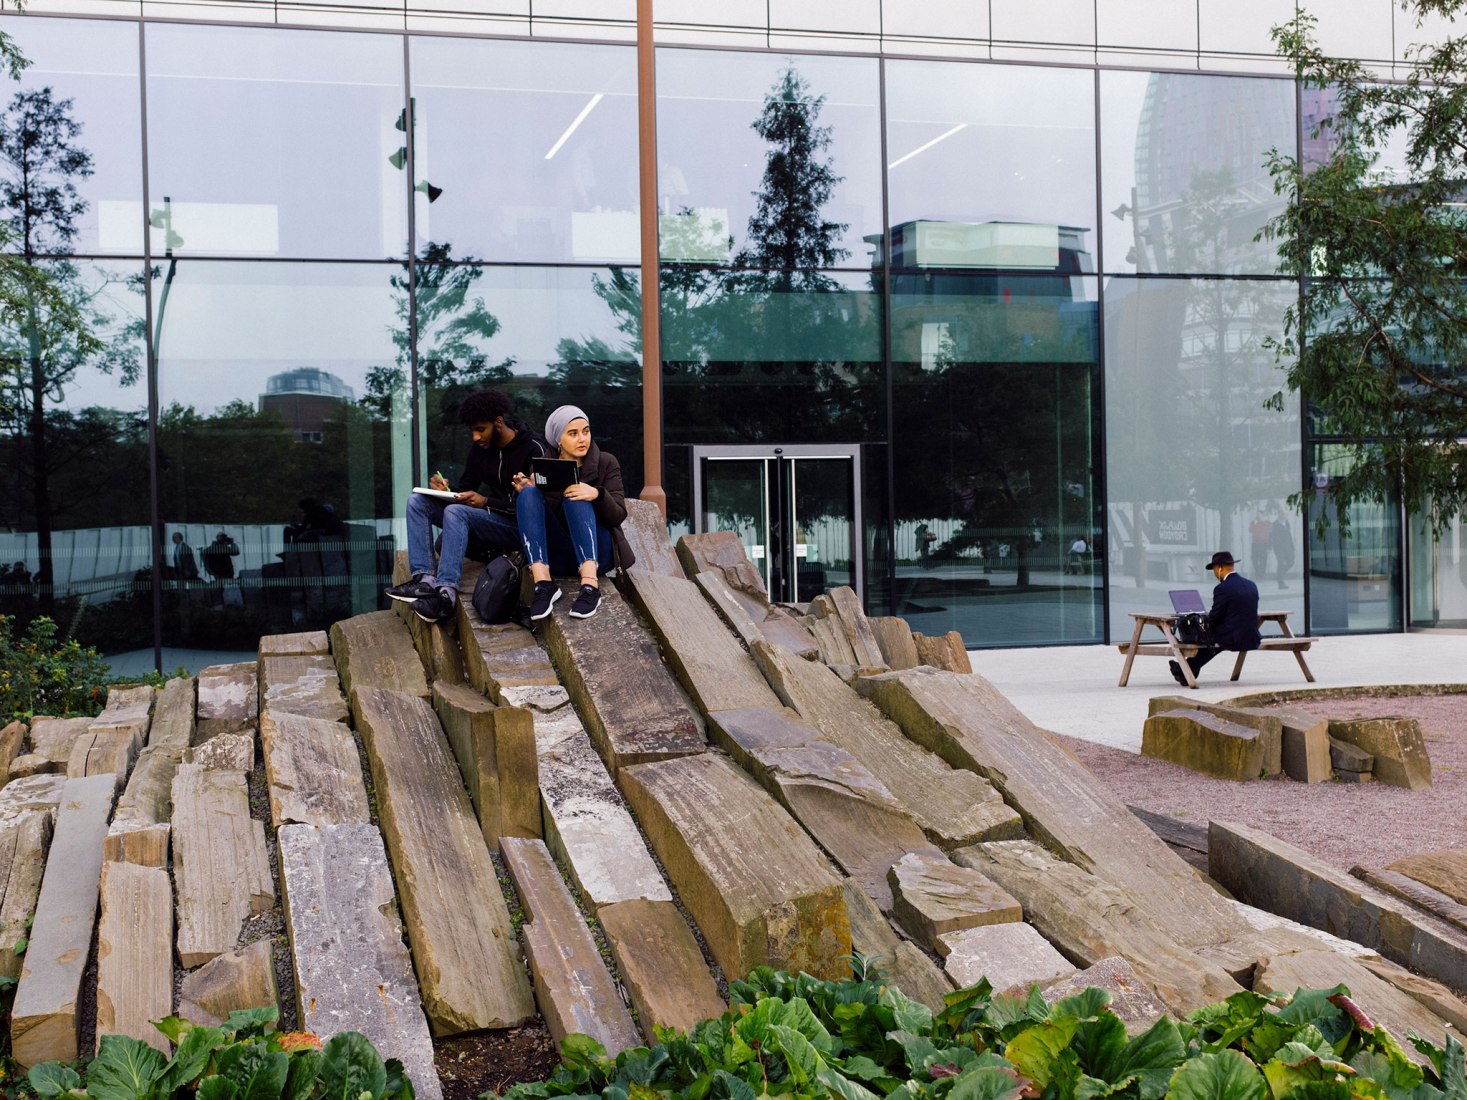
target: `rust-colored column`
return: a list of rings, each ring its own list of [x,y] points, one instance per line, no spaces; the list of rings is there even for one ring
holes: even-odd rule
[[[643,373],[644,484],[640,499],[655,502],[666,519],[666,496],[662,483],[662,381],[660,348],[659,223],[658,219],[655,55],[653,37],[653,0],[637,0],[638,110],[638,130],[641,224],[641,334]]]

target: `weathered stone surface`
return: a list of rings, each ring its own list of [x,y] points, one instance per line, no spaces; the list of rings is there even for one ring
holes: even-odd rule
[[[1020,819],[988,781],[972,771],[954,769],[927,747],[917,744],[823,665],[798,659],[787,651],[763,642],[755,644],[753,656],[783,702],[822,732],[825,738],[851,754],[885,786],[934,844],[947,848],[978,840],[1020,836],[1023,832]]]
[[[1459,993],[1467,992],[1467,934],[1412,911],[1409,906],[1350,877],[1291,844],[1244,825],[1214,821],[1209,826],[1209,874],[1241,901],[1373,948],[1387,958],[1440,981]]]
[[[140,754],[118,803],[113,819],[113,828],[146,826],[169,821],[171,813],[172,782],[186,749],[173,743],[151,744]]]
[[[259,666],[259,708],[342,722],[348,721],[348,708],[341,692],[339,679],[331,657],[318,655],[260,657]],[[203,737],[203,724],[201,720],[199,738]],[[202,700],[203,680],[201,675],[200,688]]]
[[[11,773],[13,777],[21,775],[24,756],[33,755],[42,758],[46,763],[45,767],[24,774],[36,774],[40,771],[64,771],[66,767],[76,740],[88,731],[92,720],[88,717],[67,719],[39,716],[32,720],[30,731],[31,752],[16,758],[12,763]]]
[[[719,573],[703,572],[692,578],[721,619],[739,638],[746,648],[759,640],[765,640],[765,636],[752,616],[750,608],[741,602]]]
[[[35,753],[25,753],[15,756],[10,765],[8,775],[10,779],[27,778],[40,775],[58,773],[58,766],[54,761]],[[61,778],[65,778],[64,771],[65,767],[63,763],[60,767]]]
[[[185,749],[182,762],[215,769],[248,772],[253,771],[255,766],[254,731],[221,734],[200,745]]]
[[[1440,983],[1413,973],[1405,968],[1374,955],[1356,960],[1364,969],[1415,1000],[1430,1012],[1451,1024],[1459,1036],[1467,1032],[1467,1000],[1457,996]]]
[[[156,699],[147,740],[147,748],[185,748],[193,742],[196,719],[196,681],[190,677],[175,677],[165,682]]]
[[[605,585],[595,620],[575,620],[556,614],[543,621],[544,635],[559,676],[585,721],[593,743],[614,775],[623,766],[702,752],[706,747],[702,721],[662,660],[653,637],[638,622],[629,604],[609,585]],[[565,600],[575,593],[571,587]]]
[[[1064,998],[1078,994],[1091,987],[1103,989],[1111,994],[1110,1009],[1123,1021],[1130,1036],[1145,1032],[1161,1017],[1168,1014],[1166,1006],[1148,987],[1124,958],[1111,957],[1045,984],[1041,991],[1044,998],[1051,1005]]]
[[[945,955],[939,946],[939,937],[965,929],[1023,921],[1023,912],[1018,902],[979,871],[953,863],[941,854],[911,853],[896,861],[887,873],[894,897],[893,918],[920,944]]]
[[[971,846],[953,853],[954,861],[982,871],[1021,902],[1029,922],[1066,957],[1088,967],[1112,955],[1124,956],[1173,1012],[1183,1013],[1226,998],[1240,988],[1228,972],[1198,956],[1195,946],[1156,923],[1128,890],[1061,860],[1031,841],[1003,841]]]
[[[263,939],[219,957],[183,976],[180,990],[178,1015],[198,1025],[217,1026],[232,1011],[278,1004],[278,991],[274,972],[271,939]]]
[[[172,1052],[167,1038],[150,1023],[172,1014],[172,950],[173,912],[171,888],[167,870],[126,863],[103,863],[101,878],[101,909],[97,946],[96,1039],[99,1048],[103,1035],[119,1034],[143,1041],[167,1056]]]
[[[785,647],[804,659],[817,659],[819,649],[811,633],[785,609],[771,605],[758,571],[748,559],[736,533],[718,532],[683,535],[675,547],[685,572],[691,578],[708,572],[722,581],[722,589],[705,588],[718,606],[722,606],[724,592],[742,607],[749,620],[755,624],[762,638],[772,644]]]
[[[1233,781],[1249,781],[1266,774],[1266,757],[1263,741],[1258,731],[1198,709],[1165,711],[1145,720],[1140,755],[1164,760],[1216,778]]]
[[[942,636],[929,636],[914,632],[913,641],[920,664],[956,673],[967,674],[973,671],[960,632],[953,630]]]
[[[403,934],[385,849],[379,832],[372,824],[315,825],[283,825],[277,833],[283,902],[290,941],[300,1026],[321,1036],[359,1030],[381,1051],[402,1061],[418,1096],[427,1100],[442,1100],[442,1088],[434,1066],[432,1041]]]
[[[743,977],[755,966],[766,965],[832,978],[844,976],[851,935],[839,882],[831,867],[784,809],[724,757],[706,754],[631,766],[622,771],[622,788],[683,901],[700,928],[711,952],[729,977]]]
[[[261,715],[260,731],[272,819],[276,828],[288,823],[316,825],[366,823],[370,820],[369,806],[356,742],[349,729],[341,723],[267,709]]]
[[[1467,907],[1457,902],[1449,896],[1409,877],[1387,869],[1373,870],[1356,865],[1351,870],[1351,874],[1370,885],[1408,902],[1437,918],[1467,933]]]
[[[1025,992],[1030,985],[1073,974],[1076,970],[1052,945],[1029,924],[1017,921],[952,931],[941,936],[937,943],[938,952],[944,956],[944,968],[960,989],[971,987],[986,977],[996,992],[1000,992],[1016,988]]]
[[[1371,773],[1374,769],[1374,757],[1357,746],[1331,736],[1329,740],[1330,744],[1330,755],[1332,767],[1338,772]]]
[[[474,610],[470,601],[461,598],[458,605],[458,629],[464,661],[466,681],[477,690],[497,702],[503,702],[502,692],[510,687],[557,686],[558,680],[547,653],[541,648],[530,631],[517,623],[485,624]]]
[[[154,868],[167,868],[171,838],[171,825],[167,822],[148,824],[127,822],[120,824],[114,823],[109,829],[103,843],[103,862],[127,863]]]
[[[67,780],[67,776],[51,773],[44,773],[15,778],[0,791],[0,828],[6,828],[33,810],[43,810],[52,818],[61,799]]]
[[[383,610],[336,621],[330,629],[332,653],[344,693],[349,696],[356,685],[396,691],[424,698],[430,694],[423,664],[414,646],[406,624],[390,611]]]
[[[99,731],[90,730],[76,739],[66,771],[68,778],[79,778],[91,775],[111,774],[120,791],[126,778],[139,744],[134,731],[126,728],[109,728]]]
[[[934,1011],[942,1010],[945,996],[954,989],[953,979],[924,952],[897,934],[866,891],[850,878],[841,884],[851,927],[853,949],[873,961],[889,982],[909,997],[926,1005]]]
[[[610,1056],[640,1043],[638,1032],[601,957],[595,941],[543,842],[533,839],[505,837],[500,844],[503,857],[525,909],[527,919],[520,929],[540,1011],[554,1040],[558,1045],[569,1033],[587,1034],[600,1041]]]
[[[432,702],[459,766],[486,843],[493,848],[502,836],[539,838],[543,831],[534,722],[530,711],[513,706],[497,707],[477,691],[464,685],[434,683]]]
[[[1157,696],[1149,700],[1148,717],[1176,710],[1195,710],[1214,715],[1229,722],[1256,730],[1263,747],[1263,775],[1268,776],[1278,775],[1282,769],[1282,721],[1276,713],[1258,708],[1240,707],[1194,700],[1179,696]]]
[[[325,630],[268,635],[259,638],[258,655],[263,656],[308,655],[326,655],[330,653],[329,636]]]
[[[982,677],[918,668],[861,679],[857,687],[918,743],[934,750],[956,767],[970,767],[996,784],[1009,804],[1019,808],[1031,833],[1067,860],[1122,889],[1151,921],[1188,946],[1224,942],[1244,929],[1240,918],[1197,872],[1172,852],[1047,732],[1040,730]],[[1034,921],[1033,909],[1023,896],[1017,895]],[[1092,961],[1117,951],[1101,951]]]
[[[210,666],[200,672],[197,679],[197,721],[194,740],[200,744],[222,733],[231,733],[256,728],[259,710],[265,701],[263,678],[267,661],[262,647],[258,664],[242,663]],[[302,661],[310,658],[272,656],[268,661]]]
[[[914,667],[920,663],[911,629],[904,619],[897,617],[873,617],[870,622],[884,661],[893,671]]]
[[[1346,720],[1329,719],[1328,725],[1329,737],[1357,746],[1361,750],[1374,756],[1374,776],[1378,782],[1413,790],[1431,786],[1431,767],[1419,724],[1414,718],[1381,717]]]
[[[726,1007],[696,940],[674,903],[663,901],[629,901],[606,906],[596,913],[646,1040],[655,1043],[654,1027],[670,1027],[689,1032],[698,1022],[721,1015]]]
[[[702,596],[699,586],[684,577],[630,571],[623,584],[663,644],[663,652],[683,687],[705,713],[748,707],[777,707],[779,702],[748,654],[711,605]]]
[[[460,628],[457,618],[441,623],[428,623],[416,616],[405,602],[395,601],[391,610],[407,627],[413,644],[431,682],[464,683],[467,677],[463,653],[458,640],[461,629],[465,638],[469,638],[469,630]],[[459,606],[470,606],[474,585],[482,571],[482,563],[466,558],[461,572],[458,598]],[[409,575],[404,561],[402,568],[404,582]],[[403,582],[394,579],[394,584]]]
[[[669,536],[667,525],[660,509],[654,502],[630,498],[626,500],[627,515],[621,529],[633,549],[636,560],[629,573],[637,571],[684,578],[683,570]]]
[[[803,618],[802,623],[813,635],[819,647],[821,661],[830,666],[854,666],[859,662],[849,639],[841,627],[838,618],[826,597],[818,595],[811,603],[812,614]]]
[[[883,909],[890,910],[892,899],[886,873],[892,862],[913,851],[938,852],[894,796],[850,753],[824,739],[823,734],[787,708],[775,706],[713,712],[708,715],[710,736],[793,815],[840,868],[856,879]]]
[[[245,773],[181,764],[173,782],[172,842],[178,926],[176,947],[180,964],[188,969],[235,948],[243,922],[253,913],[264,912],[273,906],[275,894],[266,851],[263,823],[251,819]]]
[[[148,684],[124,687],[111,687],[108,691],[107,702],[102,713],[92,720],[88,728],[94,735],[127,733],[135,742],[134,753],[141,748],[147,739],[156,690]]]
[[[78,1015],[83,974],[89,957],[99,898],[102,844],[116,786],[110,774],[67,780],[57,815],[56,826],[36,907],[34,921],[11,1012],[12,1056],[25,1068],[46,1060],[74,1061],[78,1055]]]
[[[827,596],[855,653],[855,664],[866,667],[884,667],[887,662],[873,630],[871,623],[853,589],[847,586],[840,586],[829,590]]]
[[[671,901],[671,894],[609,774],[561,688],[531,687],[505,690],[506,700],[516,699],[533,711],[545,839],[551,850],[569,870],[583,898],[596,910],[611,904],[633,900]]]
[[[7,724],[0,732],[0,788],[3,788],[10,778],[10,770],[12,762],[19,753],[28,730],[27,724],[17,719]]]
[[[21,812],[0,829],[0,975],[12,978],[19,976],[22,958],[13,950],[20,939],[27,936],[27,923],[35,910],[41,887],[47,851],[51,840],[53,809],[47,808]]]
[[[424,1006],[435,1034],[447,1035],[486,1028],[516,1026],[535,1013],[530,991],[512,942],[510,920],[492,863],[446,738],[427,700],[399,692],[360,686],[352,693],[353,712],[368,751],[383,835],[393,859],[405,924],[421,984]]]
[[[1323,782],[1331,779],[1331,765],[1329,753],[1328,721],[1305,712],[1271,711],[1280,719],[1282,740],[1281,751],[1281,769],[1292,779],[1303,782]]]
[[[1467,905],[1467,848],[1443,850],[1418,854],[1401,858],[1388,865],[1388,869],[1398,872],[1441,892],[1460,904]]]

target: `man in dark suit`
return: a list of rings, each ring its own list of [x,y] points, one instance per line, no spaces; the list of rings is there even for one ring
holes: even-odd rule
[[[1207,567],[1218,582],[1214,588],[1212,607],[1207,613],[1214,645],[1201,651],[1186,660],[1195,679],[1201,668],[1224,650],[1235,651],[1257,650],[1261,643],[1258,621],[1259,592],[1255,584],[1235,571],[1235,560],[1229,551],[1219,551],[1213,555]],[[1168,665],[1175,680],[1186,687],[1187,682],[1178,662],[1170,661]]]

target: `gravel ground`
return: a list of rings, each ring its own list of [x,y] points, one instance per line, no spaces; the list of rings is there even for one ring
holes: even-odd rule
[[[1229,820],[1253,826],[1295,844],[1331,864],[1346,870],[1357,864],[1377,868],[1403,856],[1447,848],[1467,848],[1467,697],[1456,695],[1339,698],[1289,702],[1288,708],[1339,718],[1393,716],[1415,717],[1420,723],[1432,769],[1432,787],[1413,791],[1377,783],[1357,784],[1334,782],[1304,784],[1281,778],[1243,783],[1214,779],[1175,765],[1106,746],[1062,736],[1061,741],[1125,803],[1204,825],[1208,820]]]

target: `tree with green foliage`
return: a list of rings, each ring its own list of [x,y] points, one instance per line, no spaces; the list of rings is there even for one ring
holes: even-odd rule
[[[1275,150],[1269,166],[1286,206],[1261,235],[1277,244],[1281,271],[1302,278],[1303,291],[1271,346],[1287,371],[1287,385],[1310,401],[1316,434],[1341,438],[1342,461],[1328,481],[1332,506],[1316,514],[1321,531],[1333,518],[1344,530],[1352,502],[1401,503],[1413,513],[1425,510],[1439,533],[1467,507],[1467,400],[1467,217],[1467,35],[1453,35],[1409,51],[1407,79],[1386,84],[1362,63],[1327,56],[1315,40],[1316,19],[1304,12],[1274,32],[1280,53],[1292,62],[1308,102],[1320,105],[1318,122],[1305,141],[1305,160]],[[1467,15],[1467,0],[1404,0],[1417,17]],[[1302,491],[1289,498],[1297,507],[1313,493]],[[1271,399],[1272,407],[1282,408],[1282,392]]]

